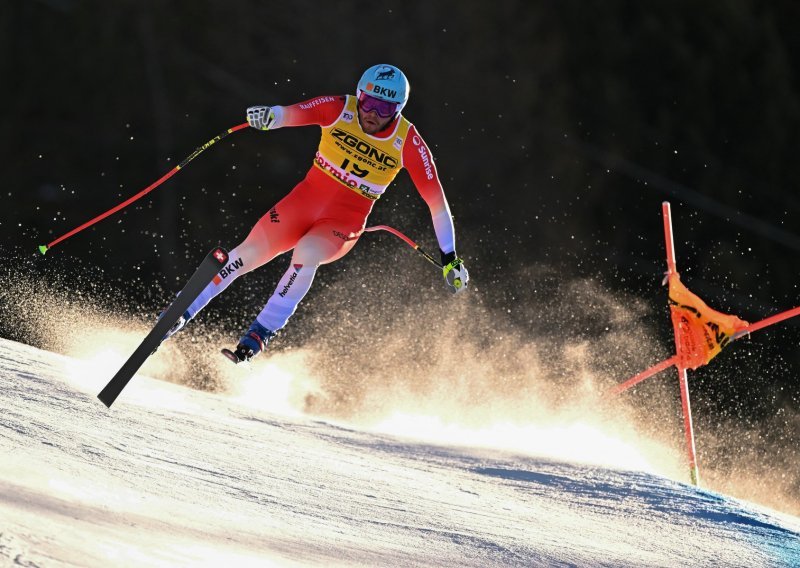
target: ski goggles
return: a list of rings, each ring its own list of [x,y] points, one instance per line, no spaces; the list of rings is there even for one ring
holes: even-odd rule
[[[399,103],[386,101],[373,97],[362,91],[359,95],[358,102],[361,109],[366,113],[368,113],[374,110],[381,118],[389,118],[395,115],[398,109]]]

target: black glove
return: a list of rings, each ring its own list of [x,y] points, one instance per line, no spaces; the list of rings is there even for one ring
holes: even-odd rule
[[[441,256],[443,268],[443,276],[446,284],[453,293],[458,293],[466,289],[468,285],[469,277],[468,272],[461,259],[457,258],[455,251],[448,253],[441,252]]]

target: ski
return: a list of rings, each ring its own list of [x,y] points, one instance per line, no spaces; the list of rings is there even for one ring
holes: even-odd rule
[[[239,359],[235,353],[228,348],[221,349],[221,353],[227,358],[235,364],[238,364],[244,362],[244,360]]]
[[[109,408],[134,375],[149,357],[158,347],[167,333],[219,271],[228,262],[228,253],[222,247],[217,247],[208,254],[188,281],[180,293],[139,346],[116,374],[98,395],[99,399]]]

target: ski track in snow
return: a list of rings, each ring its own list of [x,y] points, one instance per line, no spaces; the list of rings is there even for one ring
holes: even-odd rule
[[[304,417],[285,417],[263,412],[222,395],[204,393],[137,375],[110,411],[95,398],[103,384],[73,379],[65,371],[74,359],[0,339],[0,563],[11,566],[566,566],[800,566],[800,519],[646,473],[573,464],[497,451],[446,447],[365,432]]]

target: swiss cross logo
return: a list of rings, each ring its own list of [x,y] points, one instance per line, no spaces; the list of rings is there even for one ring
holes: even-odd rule
[[[225,263],[226,262],[228,257],[227,256],[223,250],[219,249],[218,249],[214,251],[213,255],[217,261],[221,263]]]
[[[303,266],[302,264],[294,264],[293,266],[295,270],[295,271],[299,273]]]

